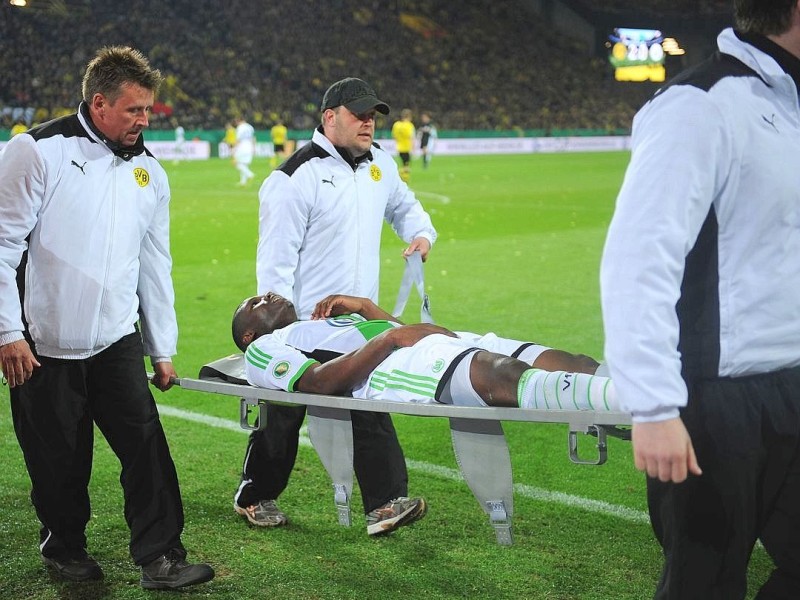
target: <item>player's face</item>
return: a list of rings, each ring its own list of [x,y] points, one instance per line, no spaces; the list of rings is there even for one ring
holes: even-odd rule
[[[253,323],[258,335],[266,334],[286,326],[296,321],[297,317],[293,304],[282,296],[268,291],[264,296],[255,296],[243,302],[243,309],[250,318],[249,322]]]
[[[343,147],[356,157],[366,154],[370,149],[374,138],[376,109],[372,109],[364,113],[355,114],[343,106],[331,110],[333,117],[329,122],[330,126],[326,128],[326,134],[336,146]]]
[[[125,147],[134,145],[143,129],[149,126],[149,117],[154,101],[154,92],[136,84],[123,84],[119,97],[113,102],[105,95],[98,93],[92,98],[92,118],[95,125],[108,139]]]

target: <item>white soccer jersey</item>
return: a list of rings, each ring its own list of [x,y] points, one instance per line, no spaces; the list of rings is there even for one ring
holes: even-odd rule
[[[310,365],[316,362],[326,362],[341,355],[359,348],[368,340],[399,324],[387,321],[377,320],[368,321],[358,314],[340,316],[323,320],[298,321],[267,335],[260,337],[250,344],[245,354],[246,376],[251,384],[267,388],[294,391],[294,384]]]
[[[259,387],[295,392],[295,383],[314,362],[326,362],[361,347],[370,339],[399,324],[382,320],[367,320],[356,313],[322,320],[298,321],[267,335],[257,338],[247,349],[245,356],[245,371],[248,382]],[[353,397],[357,398],[414,402],[434,402],[443,379],[451,372],[451,365],[471,350],[480,349],[519,357],[529,363],[546,347],[499,337],[491,333],[481,336],[468,332],[459,332],[457,338],[439,334],[428,336],[409,348],[401,348],[395,351],[373,370],[369,378],[353,390]]]

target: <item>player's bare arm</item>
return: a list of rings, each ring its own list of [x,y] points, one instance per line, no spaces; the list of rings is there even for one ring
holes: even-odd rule
[[[296,391],[333,395],[341,395],[349,392],[359,383],[365,380],[374,368],[379,364],[397,348],[412,346],[424,337],[435,334],[443,334],[455,337],[453,333],[441,327],[429,323],[403,326],[389,330],[373,338],[360,348],[324,364],[317,363],[309,367],[298,380],[295,387]]]

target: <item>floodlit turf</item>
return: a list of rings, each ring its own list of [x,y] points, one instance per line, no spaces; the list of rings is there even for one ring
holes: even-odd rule
[[[629,443],[611,439],[608,464],[598,467],[573,465],[567,458],[567,429],[561,425],[506,423],[516,483],[513,547],[498,547],[487,519],[458,473],[445,420],[395,416],[409,466],[411,494],[425,496],[431,507],[425,520],[383,539],[367,538],[358,495],[353,499],[354,527],[338,526],[328,477],[312,449],[302,446],[293,478],[280,504],[290,517],[289,527],[264,531],[249,528],[230,508],[247,437],[237,427],[238,399],[174,389],[155,398],[165,406],[163,419],[181,481],[186,514],[185,543],[192,559],[212,563],[217,579],[180,597],[315,599],[430,598],[638,600],[650,597],[660,569],[660,552],[647,523],[643,477],[633,468]],[[603,352],[597,264],[628,156],[624,153],[435,158],[427,171],[414,163],[411,184],[433,217],[440,236],[426,266],[426,282],[436,321],[453,329],[488,331],[598,356]],[[166,164],[172,186],[172,242],[180,337],[176,368],[182,376],[195,377],[201,364],[236,351],[230,339],[230,316],[241,299],[255,292],[254,256],[257,241],[258,183],[240,189],[232,163],[217,159],[199,163]],[[38,522],[28,500],[29,483],[12,428],[5,387],[0,394],[0,598],[154,598],[138,586],[138,574],[128,557],[117,461],[98,432],[92,483],[93,518],[88,529],[89,549],[107,572],[102,583],[66,584],[50,580],[38,559]],[[389,229],[384,232],[381,291],[384,308],[393,307],[402,272],[401,244]],[[757,549],[751,569],[751,594],[772,568],[765,552]],[[212,426],[172,415],[176,410],[223,418],[235,427]],[[412,295],[404,319],[414,321],[419,305]],[[256,162],[257,182],[269,172],[266,159]]]

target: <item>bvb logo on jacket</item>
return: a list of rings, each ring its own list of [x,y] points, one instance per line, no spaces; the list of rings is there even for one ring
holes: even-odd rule
[[[382,173],[380,167],[373,163],[370,167],[370,173],[371,177],[374,181],[379,182],[382,178]]]
[[[145,187],[149,184],[150,176],[148,172],[143,168],[139,167],[139,168],[134,169],[133,173],[137,183],[141,187]]]

